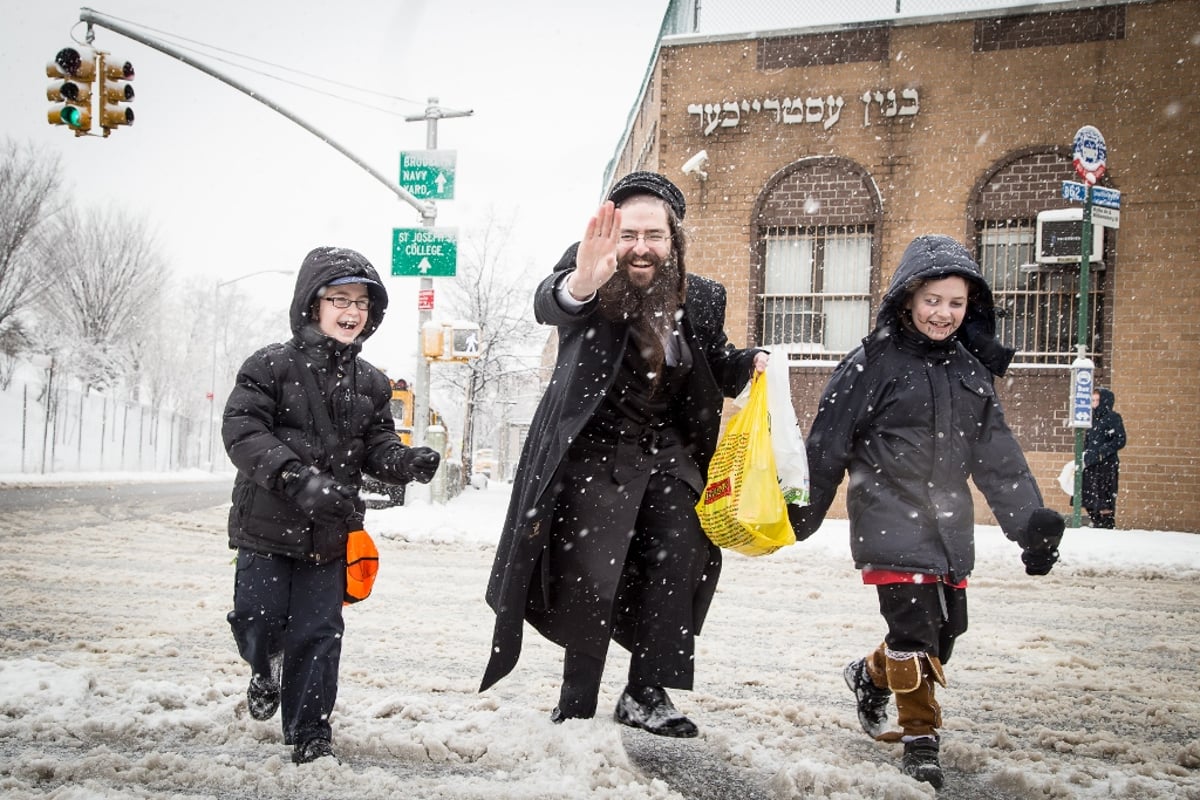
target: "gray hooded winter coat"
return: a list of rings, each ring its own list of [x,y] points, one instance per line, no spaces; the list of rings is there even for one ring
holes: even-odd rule
[[[1002,374],[1013,354],[994,340],[995,318],[991,291],[973,259],[962,245],[947,236],[920,236],[907,248],[879,308],[875,329],[836,369],[825,390],[807,442],[812,503],[804,512],[798,535],[811,535],[827,511],[844,476],[849,475],[848,502],[852,554],[857,567],[945,576],[957,581],[967,577],[974,567],[973,504],[968,478],[982,491],[1007,537],[1017,542],[1033,511],[1044,504],[1020,447],[1006,423],[993,387],[993,373]],[[964,322],[955,336],[944,342],[934,342],[901,321],[913,282],[954,276],[965,277],[971,290]]]

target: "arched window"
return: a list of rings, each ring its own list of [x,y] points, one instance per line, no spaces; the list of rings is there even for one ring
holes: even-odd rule
[[[1071,203],[1062,199],[1062,181],[1076,179],[1069,150],[1055,148],[1018,153],[993,169],[975,190],[972,214],[977,244],[977,258],[995,294],[1000,339],[1018,350],[1013,364],[1039,365],[1069,365],[1077,354],[1080,272],[1078,262],[1063,264],[1038,264],[1035,253],[1038,212],[1072,207]],[[1100,362],[1107,260],[1090,264],[1087,355]]]
[[[835,362],[859,344],[871,327],[871,290],[877,279],[876,257],[880,204],[877,190],[865,171],[844,158],[816,158],[799,161],[773,177],[760,195],[755,216],[756,225],[758,342],[765,346],[781,346],[805,360]]]

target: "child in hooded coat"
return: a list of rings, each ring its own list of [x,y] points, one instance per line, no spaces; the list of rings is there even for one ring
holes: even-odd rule
[[[974,564],[974,509],[968,478],[982,491],[1006,536],[1021,544],[1028,573],[1044,575],[1052,568],[1064,525],[1062,516],[1047,508],[993,388],[993,376],[1004,372],[1014,352],[996,342],[992,293],[976,263],[962,245],[946,236],[920,236],[907,247],[879,309],[875,329],[837,366],[824,392],[806,444],[810,473],[811,505],[787,507],[798,540],[809,537],[821,524],[844,476],[849,475],[847,505],[852,555],[865,583],[875,585],[887,632],[882,645],[846,667],[843,675],[855,696],[863,730],[876,739],[904,742],[903,771],[938,788],[943,780],[938,755],[942,719],[934,684],[947,685],[944,670],[957,637],[967,629],[966,586]],[[887,708],[894,694],[898,712],[897,729],[889,730]]]
[[[289,342],[270,344],[251,355],[240,368],[224,411],[222,438],[230,459],[237,469],[229,518],[229,547],[237,550],[234,607],[227,617],[240,653],[253,670],[246,698],[252,718],[269,720],[282,705],[283,742],[293,745],[293,762],[302,763],[333,756],[330,718],[337,694],[346,583],[346,550],[349,531],[362,529],[365,504],[358,494],[364,471],[386,483],[429,482],[438,467],[440,455],[428,447],[405,447],[396,434],[390,407],[391,391],[387,376],[359,356],[363,342],[379,327],[388,303],[387,291],[372,265],[359,253],[345,248],[319,247],[307,254],[297,276],[290,316],[293,336]]]

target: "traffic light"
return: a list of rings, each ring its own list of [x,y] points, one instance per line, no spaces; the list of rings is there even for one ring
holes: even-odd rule
[[[96,77],[95,54],[89,49],[77,47],[67,47],[60,50],[52,61],[48,62],[46,69],[47,76],[54,79],[47,88],[47,98],[55,104],[48,110],[48,122],[53,125],[65,125],[75,131],[76,136],[86,135],[91,130],[91,107],[92,85]]]
[[[124,125],[132,125],[134,120],[134,112],[127,104],[134,99],[134,90],[131,84],[135,74],[131,63],[102,53],[99,58],[100,103],[99,108],[100,123],[106,137],[114,128]]]

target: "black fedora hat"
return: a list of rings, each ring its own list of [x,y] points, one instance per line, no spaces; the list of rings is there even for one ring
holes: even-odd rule
[[[609,199],[619,206],[625,198],[639,194],[652,194],[664,200],[673,210],[677,218],[683,220],[686,208],[684,196],[675,184],[660,174],[646,171],[637,171],[626,175],[615,184],[609,195]]]

